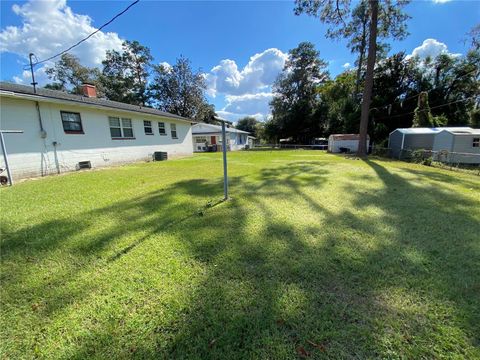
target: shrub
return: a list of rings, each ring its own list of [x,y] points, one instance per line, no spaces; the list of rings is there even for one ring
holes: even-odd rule
[[[415,163],[422,164],[427,166],[431,166],[433,161],[431,151],[423,149],[413,150],[410,157],[410,161]]]

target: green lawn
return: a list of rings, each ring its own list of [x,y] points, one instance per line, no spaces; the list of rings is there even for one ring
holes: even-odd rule
[[[186,159],[126,166],[29,181],[1,190],[1,289],[0,358],[50,358],[73,359],[98,358],[206,358],[229,359],[355,358],[480,358],[480,178],[473,175],[387,160],[355,160],[313,151],[230,152],[231,201],[220,203],[223,194],[221,154],[202,154]]]

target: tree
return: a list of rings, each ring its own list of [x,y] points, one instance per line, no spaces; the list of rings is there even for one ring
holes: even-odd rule
[[[480,23],[473,27],[467,35],[469,38],[470,43],[472,48],[472,50],[480,50]]]
[[[433,120],[428,101],[428,92],[421,92],[418,97],[418,105],[415,110],[413,122],[413,127],[430,127],[434,126]]]
[[[313,44],[308,42],[301,42],[296,49],[289,50],[289,57],[285,64],[283,71],[279,75],[273,86],[274,97],[270,104],[273,118],[272,121],[276,123],[279,130],[279,136],[284,137],[292,137],[297,141],[305,142],[309,140],[322,130],[315,120],[314,114],[318,99],[317,87],[330,78],[328,72],[326,71],[327,63],[319,58],[319,53],[315,48]]]
[[[150,87],[150,92],[154,105],[160,109],[181,116],[201,121],[206,118],[205,114],[209,112],[206,106],[213,110],[213,108],[207,104],[204,94],[206,87],[204,75],[200,71],[192,72],[190,61],[184,57],[180,57],[173,66],[167,66],[162,64],[153,66],[153,81]]]
[[[101,96],[103,92],[99,79],[100,74],[98,69],[86,67],[80,64],[79,60],[76,56],[66,53],[61,56],[60,61],[57,61],[53,67],[46,69],[46,73],[51,80],[54,80],[54,83],[45,85],[46,88],[68,92],[76,94],[83,94],[82,85],[84,83],[90,83],[96,85],[98,96]]]
[[[111,100],[138,105],[145,105],[149,99],[146,90],[152,58],[149,48],[142,45],[137,41],[125,41],[122,45],[122,51],[110,50],[106,51],[106,59],[102,62],[103,66],[101,81],[105,91],[106,97]]]
[[[405,21],[408,17],[399,9],[409,2],[405,0],[399,0],[395,2],[391,0],[386,0],[379,5],[379,0],[368,0],[361,1],[360,5],[351,12],[350,0],[296,0],[295,14],[305,13],[317,17],[323,22],[331,25],[329,32],[332,36],[341,36],[351,39],[351,49],[359,45],[360,54],[365,48],[365,42],[368,48],[367,64],[361,109],[360,136],[358,151],[358,156],[366,156],[367,151],[366,144],[371,97],[373,86],[373,76],[377,53],[377,33],[380,38],[385,37],[401,38],[406,35]],[[365,25],[359,28],[353,23],[358,20],[363,21]],[[363,17],[368,13],[368,28]],[[367,35],[368,30],[368,42],[366,41]],[[361,68],[361,60],[358,64]]]
[[[240,130],[244,131],[249,132],[252,136],[257,137],[257,126],[259,122],[254,117],[248,116],[238,120],[236,125],[235,127]]]
[[[320,99],[316,112],[318,113],[317,117],[321,118],[322,130],[321,136],[327,136],[333,133],[351,133],[358,132],[358,121],[359,115],[358,107],[355,100],[350,96],[354,90],[356,81],[356,77],[353,71],[345,71],[332,80],[328,81],[317,89]]]
[[[470,114],[470,120],[469,125],[473,128],[480,128],[480,108],[476,108],[478,109],[473,109]]]
[[[205,102],[199,107],[198,112],[196,118],[198,121],[211,124],[215,124],[218,122],[214,119],[217,115],[215,111],[215,106],[206,102]]]

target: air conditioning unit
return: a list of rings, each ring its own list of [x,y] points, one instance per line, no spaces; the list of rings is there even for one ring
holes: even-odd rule
[[[155,152],[154,151],[153,156],[154,161],[163,161],[168,159],[168,155],[167,152]]]
[[[90,161],[82,161],[77,164],[77,170],[86,169],[90,169],[92,168],[91,163]]]

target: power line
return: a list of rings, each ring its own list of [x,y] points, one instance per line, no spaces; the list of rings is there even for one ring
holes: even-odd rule
[[[38,61],[32,65],[35,66],[44,63],[64,54],[68,52],[79,45],[84,42],[97,33],[110,24],[126,12],[132,7],[137,4],[140,0],[136,0],[133,2],[122,11],[121,12],[117,14],[107,22],[98,28],[98,29],[91,33],[87,36],[65,50],[61,52],[49,57],[49,58],[39,61]],[[25,66],[29,66],[31,65],[27,65]]]
[[[447,103],[431,107],[430,106],[430,110],[438,108],[456,103],[464,102],[473,99],[474,99],[478,96],[473,96],[471,97],[459,100],[454,101]],[[375,121],[385,119],[395,118],[398,117],[410,115],[415,113],[415,111],[411,111],[411,112],[393,115],[379,118],[375,118]]]
[[[410,96],[401,100],[392,102],[385,105],[375,107],[370,109],[370,111],[375,109],[378,110],[382,109],[386,109],[394,104],[399,103],[403,103],[408,100],[418,97],[422,92],[417,93],[419,94]],[[458,77],[453,81],[455,81],[462,78],[475,72],[479,70],[476,68]],[[427,93],[429,93],[437,89],[442,87],[444,85],[439,85],[429,90],[423,92]],[[404,115],[408,115],[408,113],[406,114],[401,114]]]

